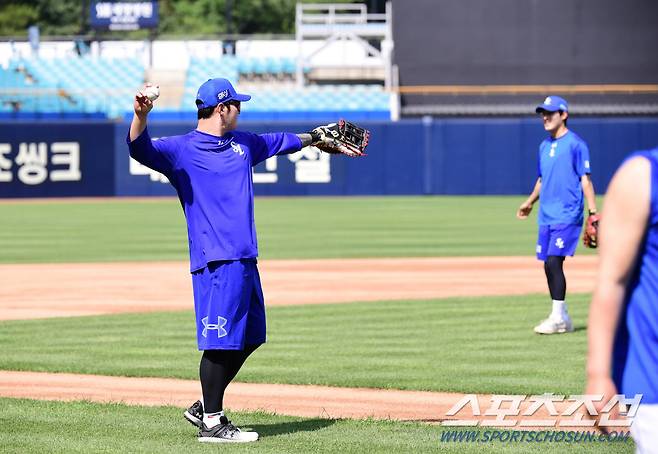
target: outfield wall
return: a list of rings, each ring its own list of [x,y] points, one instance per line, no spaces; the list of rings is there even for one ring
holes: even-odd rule
[[[367,158],[357,159],[321,154],[309,149],[301,153],[273,158],[257,166],[254,174],[255,190],[257,195],[405,195],[428,194],[525,194],[530,192],[536,178],[537,147],[546,134],[537,118],[511,119],[434,119],[393,122],[373,122],[365,124],[373,132]],[[0,197],[122,196],[173,195],[173,190],[164,177],[130,160],[125,140],[129,124],[106,122],[0,122]],[[617,166],[631,151],[658,146],[658,118],[583,118],[569,120],[570,127],[584,138],[590,146],[594,182],[598,192],[603,192]],[[242,128],[257,132],[281,131],[304,132],[315,125],[304,123],[243,123]],[[149,128],[153,137],[180,134],[194,128],[195,122],[153,122]]]

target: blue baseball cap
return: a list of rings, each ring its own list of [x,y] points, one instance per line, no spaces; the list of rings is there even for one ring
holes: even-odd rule
[[[536,113],[543,111],[553,112],[560,111],[568,112],[568,104],[566,100],[558,96],[547,96],[544,102],[536,107]]]
[[[196,97],[196,104],[198,109],[213,107],[221,103],[233,100],[243,102],[251,99],[251,95],[241,94],[237,93],[230,81],[224,78],[214,78],[206,81],[198,89]]]

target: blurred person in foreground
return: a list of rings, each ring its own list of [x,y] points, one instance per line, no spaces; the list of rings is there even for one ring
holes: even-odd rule
[[[585,141],[567,127],[568,107],[566,100],[557,96],[548,96],[536,109],[542,120],[544,128],[550,135],[540,144],[538,159],[538,177],[532,192],[520,206],[517,212],[517,219],[527,219],[536,201],[540,200],[538,220],[539,228],[535,256],[544,262],[544,269],[552,302],[552,310],[547,318],[534,327],[534,331],[539,334],[558,334],[570,332],[574,330],[572,321],[568,313],[566,302],[566,279],[563,267],[566,256],[573,256],[580,239],[583,222],[584,205],[583,198],[587,200],[590,216],[596,217],[596,204],[594,188],[590,176],[590,161],[589,150]]]
[[[586,393],[605,397],[595,405],[599,413],[611,397],[619,393],[630,399],[637,395],[642,395],[641,403],[631,425],[631,432],[637,447],[637,454],[658,453],[658,148],[648,151],[635,153],[624,162],[612,178],[605,199],[605,209],[600,228],[600,250],[597,286],[590,307],[588,330],[589,349],[587,361],[587,380]]]

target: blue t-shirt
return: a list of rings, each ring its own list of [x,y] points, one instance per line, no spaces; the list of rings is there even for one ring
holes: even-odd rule
[[[645,236],[640,248],[634,272],[627,288],[624,308],[615,338],[613,362],[613,378],[620,392],[631,398],[638,394],[643,394],[642,403],[651,404],[658,404],[658,148],[645,152],[640,152],[631,156],[644,156],[651,162],[651,189],[650,212]]]
[[[581,177],[590,173],[590,159],[588,146],[578,135],[571,131],[567,131],[565,135],[556,139],[549,137],[540,144],[538,163],[538,176],[541,177],[540,206],[538,221],[539,225],[576,224],[583,225],[583,195]]]
[[[252,167],[270,157],[279,154],[287,154],[299,151],[302,147],[300,139],[293,133],[271,133],[258,135],[234,130],[220,137],[194,130],[185,135],[166,137],[151,141],[147,129],[132,142],[127,139],[131,156],[140,163],[165,175],[177,191],[187,222],[191,271],[202,269],[211,261],[224,260],[234,260],[257,257],[258,253],[254,214]]]

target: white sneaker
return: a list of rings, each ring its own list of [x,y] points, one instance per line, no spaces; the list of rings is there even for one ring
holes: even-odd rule
[[[214,443],[223,443],[227,442],[232,443],[238,443],[253,442],[258,440],[259,436],[257,432],[243,432],[232,424],[225,416],[221,416],[220,419],[221,423],[209,429],[205,424],[202,424],[198,437],[199,442]]]
[[[538,325],[534,328],[534,332],[540,334],[558,334],[570,332],[574,331],[573,325],[570,317],[567,315],[562,318],[557,320],[550,317],[544,320]]]

